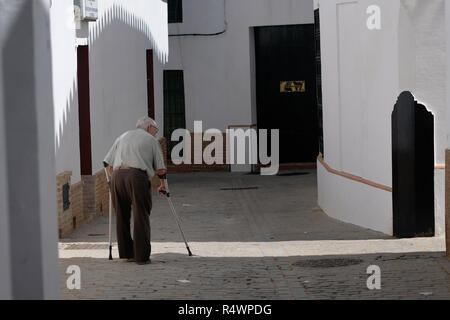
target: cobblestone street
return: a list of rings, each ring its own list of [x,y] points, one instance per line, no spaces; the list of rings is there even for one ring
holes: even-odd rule
[[[59,248],[60,257],[61,297],[65,299],[450,299],[450,263],[445,256],[445,243],[443,238],[394,239],[383,234],[331,219],[317,207],[316,171],[307,171],[302,175],[268,176],[221,173],[202,173],[169,175],[173,200],[195,257],[189,257],[165,198],[153,196],[152,231],[152,264],[141,266],[119,260],[116,244],[113,251],[114,261],[108,261],[108,217],[104,216],[74,232],[71,236],[60,241]],[[71,265],[78,265],[81,269],[81,290],[68,290],[66,268]],[[366,283],[368,276],[367,269],[372,264],[381,268],[381,290],[368,290]]]

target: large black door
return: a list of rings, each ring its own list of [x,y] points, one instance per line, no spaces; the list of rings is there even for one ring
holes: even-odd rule
[[[317,106],[316,99],[315,58],[314,24],[302,25],[255,27],[256,78],[257,92],[257,120],[259,129],[280,129],[280,163],[299,162],[315,162],[318,154]]]
[[[434,116],[422,105],[416,102],[411,92],[403,92],[399,97],[392,114],[392,138],[393,180],[393,231],[395,237],[434,236],[435,226],[434,217]]]

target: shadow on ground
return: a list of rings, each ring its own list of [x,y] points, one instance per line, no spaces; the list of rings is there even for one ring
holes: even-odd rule
[[[442,252],[440,253],[383,254],[303,257],[296,256],[288,257],[233,258],[221,257],[214,258],[196,257],[173,253],[160,253],[152,256],[152,264],[143,266],[118,260],[110,261],[106,259],[78,258],[61,259],[61,291],[63,299],[296,299],[450,299],[450,263]],[[64,272],[69,265],[79,265],[82,273],[81,281],[82,285],[81,290],[67,290],[65,284],[68,276]],[[381,290],[368,290],[367,285],[367,268],[371,265],[378,265],[381,271]]]

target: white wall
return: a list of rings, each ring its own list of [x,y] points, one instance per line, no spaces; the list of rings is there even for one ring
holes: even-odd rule
[[[191,0],[187,1],[183,1],[183,23],[173,23],[169,24],[169,35],[192,34],[213,34],[223,32],[226,28],[225,5],[227,0]]]
[[[392,235],[393,231],[392,220],[392,196],[391,192],[374,188],[371,186],[357,182],[329,172],[318,162],[317,166],[318,186],[319,191],[318,196],[318,202],[323,211],[333,218],[360,226]],[[391,213],[390,215],[385,213]]]
[[[392,186],[391,114],[398,95],[404,90],[409,90],[435,114],[435,138],[436,164],[442,164],[445,139],[445,74],[442,67],[445,63],[445,45],[442,40],[444,36],[443,0],[418,1],[414,0],[363,0],[355,1],[319,0],[321,26],[324,137],[325,161],[334,169],[343,171],[389,187]],[[343,179],[333,177],[328,174],[319,174],[319,203],[329,215],[350,222],[357,223],[390,234],[392,230],[392,200],[383,190],[361,186],[368,194],[363,197],[347,197],[357,191],[356,186],[345,183]],[[443,233],[443,214],[444,206],[442,170],[436,170],[436,234]],[[381,9],[381,30],[369,30],[366,26],[367,15],[365,10],[371,5],[378,5]],[[380,205],[366,206],[368,197]],[[336,189],[327,188],[332,179]],[[357,217],[350,213],[357,210],[361,216]],[[380,211],[380,206],[389,209]],[[372,221],[376,216],[378,222]]]
[[[138,118],[148,114],[146,55],[146,49],[154,49],[155,57],[155,98],[156,120],[161,122],[162,98],[162,64],[167,60],[168,50],[167,4],[159,0],[137,0],[133,1],[117,0],[104,0],[99,2],[100,18],[98,22],[90,24],[89,38],[90,46],[90,81],[91,103],[91,125],[93,172],[97,172],[103,168],[102,162],[107,152],[117,137],[127,130],[134,129]]]
[[[322,59],[323,103],[325,160],[333,169],[345,171],[388,186],[392,185],[391,168],[391,113],[398,95],[398,58],[397,31],[398,1],[382,0],[380,1],[361,1],[338,4],[342,1],[320,1]],[[382,29],[378,31],[369,31],[366,27],[366,9],[371,3],[381,6],[382,18]]]
[[[72,171],[73,176],[72,179],[75,183],[80,180],[80,161],[79,138],[78,98],[77,81],[77,56],[75,42],[75,33],[73,15],[73,0],[59,0],[52,2],[50,13],[52,40],[53,87],[55,130],[55,142],[56,170],[57,174],[67,171]]]
[[[447,81],[446,70],[447,61],[446,57],[445,28],[445,0],[431,0],[427,1],[413,0],[401,0],[401,22],[407,31],[402,39],[409,38],[409,44],[404,46],[404,49],[400,51],[400,57],[409,56],[405,61],[413,62],[413,67],[406,65],[399,71],[406,78],[405,83],[400,83],[401,90],[410,90],[418,101],[424,104],[433,114],[435,118],[435,164],[445,164],[445,153],[447,129],[446,90]],[[445,172],[441,169],[435,169],[435,217],[436,233],[442,235],[445,231]]]
[[[428,110],[432,112],[435,118],[435,156],[437,164],[443,164],[445,160],[446,130],[446,114],[446,68],[445,17],[445,0],[430,0],[426,1],[414,0],[402,0],[402,11],[405,12],[409,19],[408,24],[412,26],[409,35],[415,44],[414,50],[407,49],[409,53],[415,61],[415,68],[410,68],[414,73],[413,79],[414,83],[401,89],[408,90],[411,86],[411,90],[417,100],[426,105]]]
[[[324,158],[328,165],[334,169],[347,172],[386,186],[392,186],[391,143],[391,113],[398,94],[398,46],[397,33],[399,2],[390,0],[345,2],[319,0],[321,27],[322,73],[323,102]],[[390,193],[363,185],[329,173],[318,163],[319,204],[326,213],[332,217],[392,235],[392,202]],[[373,4],[379,5],[382,13],[382,30],[370,31],[366,28],[366,8]],[[367,200],[374,204],[367,206]],[[361,195],[355,198],[354,194]]]
[[[59,270],[58,261],[58,225],[55,171],[54,143],[50,140],[54,133],[54,118],[52,117],[53,105],[52,85],[50,79],[52,79],[52,51],[50,17],[50,0],[39,0],[34,3],[33,19],[34,23],[34,38],[35,56],[34,63],[36,67],[35,76],[36,98],[36,116],[37,130],[36,138],[38,143],[36,168],[38,181],[38,203],[29,203],[28,210],[28,216],[35,210],[39,212],[40,223],[43,287],[43,299],[57,299],[59,295],[60,280],[57,275]],[[18,194],[15,201],[24,203],[22,195]],[[28,181],[28,175],[24,174],[24,183]],[[36,228],[35,224],[30,228]],[[32,255],[28,255],[31,260]]]
[[[12,298],[11,278],[10,245],[9,241],[10,237],[9,226],[9,213],[8,190],[8,180],[3,178],[0,181],[0,299],[3,300]],[[3,75],[2,52],[0,52],[0,177],[6,177],[8,172],[6,154],[7,150],[5,114],[5,108],[7,107],[4,102],[4,79]],[[4,44],[11,31],[11,19],[9,18],[10,12],[6,7],[7,4],[5,0],[0,0],[0,44]]]
[[[251,27],[260,26],[313,23],[313,2],[309,0],[279,0],[275,1],[267,0],[225,0],[226,33],[216,36],[198,36],[170,37],[170,49],[169,62],[164,69],[184,69],[185,89],[186,123],[188,129],[193,130],[193,124],[195,120],[202,120],[204,129],[213,128],[223,130],[227,129],[228,125],[248,125],[254,123],[254,114],[252,114],[252,93],[253,91],[251,65],[253,57]],[[202,9],[209,0],[196,0],[195,2],[183,1],[185,7],[184,24],[189,24],[197,19],[198,14],[203,14]],[[196,25],[195,32],[206,33],[220,29],[221,19],[216,26],[208,24],[203,29]],[[213,1],[217,6],[214,10],[214,15],[221,16],[222,1]]]
[[[162,122],[161,107],[163,103],[162,74],[162,65],[167,60],[168,48],[167,3],[160,0],[101,0],[99,4],[99,21],[89,23],[88,39],[90,48],[90,79],[91,141],[93,168],[93,173],[102,169],[102,160],[115,139],[124,131],[134,128],[138,118],[147,114],[147,88],[146,49],[154,49],[155,90],[156,120]],[[73,0],[52,1],[51,17],[53,52],[53,76],[56,154],[56,172],[73,171],[72,182],[80,181],[80,164],[77,71],[76,36],[73,26]]]

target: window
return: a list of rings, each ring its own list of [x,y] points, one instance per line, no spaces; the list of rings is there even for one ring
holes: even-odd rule
[[[179,23],[183,22],[183,11],[182,0],[168,0],[168,22],[171,23]]]
[[[180,128],[186,129],[185,111],[184,79],[182,70],[164,70],[164,136],[167,142],[167,154],[170,160],[172,148],[179,142],[171,142],[171,136],[173,131]]]

